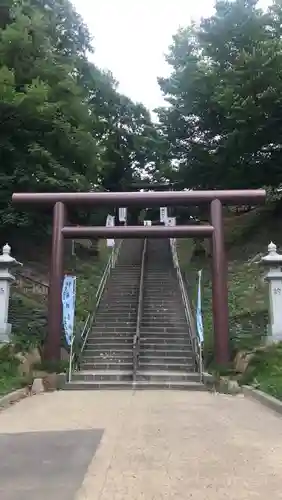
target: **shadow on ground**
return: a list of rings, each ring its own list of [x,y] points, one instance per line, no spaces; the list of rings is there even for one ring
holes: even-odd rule
[[[82,482],[90,462],[95,454],[101,440],[103,430],[98,429],[92,430],[82,430],[47,432],[32,432],[12,434],[0,434],[0,500],[51,500],[73,500]]]

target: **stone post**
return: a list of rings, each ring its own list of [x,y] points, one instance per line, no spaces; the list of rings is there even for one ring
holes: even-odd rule
[[[274,343],[282,341],[282,255],[277,253],[277,246],[271,242],[268,247],[268,255],[262,257],[261,262],[266,267],[266,273],[264,277],[265,281],[267,281],[269,286],[269,321],[267,343]]]

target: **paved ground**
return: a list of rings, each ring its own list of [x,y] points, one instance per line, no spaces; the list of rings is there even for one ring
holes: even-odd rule
[[[45,499],[46,489],[53,482],[52,494],[48,497],[54,500],[147,500],[182,500],[190,498],[194,500],[214,499],[219,500],[264,500],[269,497],[273,500],[282,499],[281,481],[282,471],[282,418],[256,403],[240,397],[222,396],[207,393],[165,392],[94,392],[60,392],[31,397],[0,413],[0,491],[1,500]],[[23,453],[21,446],[25,447],[26,457],[36,454],[36,462],[41,465],[34,466],[34,460],[27,460],[19,475],[17,452],[21,457]],[[42,485],[41,495],[34,496],[34,484],[38,486],[39,481]],[[68,496],[61,496],[61,487],[65,483]],[[58,472],[54,473],[54,460],[59,463]],[[21,484],[25,484],[26,492],[20,492]],[[11,460],[11,449],[16,460]]]

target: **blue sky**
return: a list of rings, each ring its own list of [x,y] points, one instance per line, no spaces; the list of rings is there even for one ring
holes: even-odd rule
[[[211,14],[213,10],[213,0],[73,0],[76,9],[83,17],[94,37],[95,52],[94,61],[101,67],[111,70],[115,77],[120,82],[119,90],[135,101],[141,101],[151,110],[164,103],[157,82],[157,76],[167,76],[169,69],[165,62],[164,55],[171,41],[173,35],[179,27],[188,25],[192,19],[197,20]],[[263,5],[269,0],[262,0]]]

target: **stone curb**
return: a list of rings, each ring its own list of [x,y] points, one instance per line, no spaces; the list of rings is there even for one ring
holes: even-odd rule
[[[279,400],[259,390],[253,388],[249,386],[244,386],[242,387],[244,396],[245,396],[253,400],[255,400],[262,404],[268,408],[282,415],[282,402]]]
[[[2,409],[8,407],[12,404],[15,403],[28,396],[28,389],[26,388],[22,388],[17,390],[16,390],[0,398],[0,409]]]

